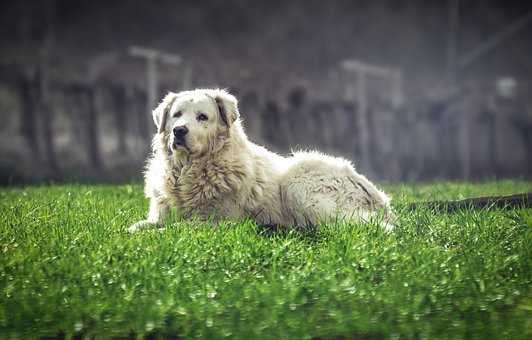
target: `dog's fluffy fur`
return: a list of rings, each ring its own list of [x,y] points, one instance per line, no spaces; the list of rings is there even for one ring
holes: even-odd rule
[[[393,218],[388,197],[366,178],[356,172],[349,161],[315,152],[298,152],[289,157],[283,157],[249,141],[242,127],[235,97],[223,90],[215,89],[199,89],[167,94],[161,103],[153,112],[153,118],[158,130],[153,139],[153,154],[148,161],[145,177],[145,194],[150,200],[148,218],[129,227],[130,232],[159,224],[173,205],[186,217],[197,216],[202,218],[227,219],[253,218],[258,224],[308,227],[332,221],[345,220],[365,221],[372,216],[381,216],[380,224],[388,231],[393,228]],[[188,132],[184,135],[179,132],[184,126]]]

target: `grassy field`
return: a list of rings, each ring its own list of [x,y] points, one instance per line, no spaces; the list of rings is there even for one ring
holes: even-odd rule
[[[216,229],[199,221],[181,221],[175,216],[169,219],[165,232],[149,231],[131,236],[124,232],[127,226],[143,217],[147,208],[140,185],[105,186],[59,185],[0,189],[0,338],[84,335],[101,338],[116,336],[156,337],[255,338],[459,338],[532,339],[532,210],[506,210],[460,211],[450,215],[421,209],[411,213],[403,209],[408,202],[435,199],[457,199],[469,196],[532,191],[532,182],[505,181],[482,184],[463,184],[389,185],[385,188],[393,195],[400,225],[393,234],[387,235],[372,225],[345,224],[322,226],[314,233],[265,231],[248,220],[238,224],[227,223]]]

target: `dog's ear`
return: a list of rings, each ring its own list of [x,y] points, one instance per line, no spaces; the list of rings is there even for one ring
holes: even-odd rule
[[[216,104],[217,108],[220,118],[225,125],[229,128],[239,117],[238,104],[237,100],[234,96],[223,90],[219,90],[215,92],[213,97]]]
[[[154,109],[152,113],[154,122],[157,128],[157,132],[160,133],[164,132],[168,115],[172,105],[177,97],[177,93],[169,92],[163,99],[159,105]]]

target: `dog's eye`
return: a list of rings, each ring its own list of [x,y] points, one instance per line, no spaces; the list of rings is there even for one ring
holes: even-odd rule
[[[208,116],[206,114],[202,113],[201,113],[197,115],[197,120],[200,121],[206,121],[208,120]]]
[[[181,111],[179,111],[175,112],[172,116],[173,118],[177,118],[181,117],[182,113]]]

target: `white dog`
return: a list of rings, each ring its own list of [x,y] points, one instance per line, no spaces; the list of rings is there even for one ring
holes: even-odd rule
[[[363,176],[357,173],[347,160],[328,156],[315,152],[297,152],[291,157],[285,158],[249,141],[243,130],[235,97],[223,90],[215,89],[199,89],[177,93],[168,93],[152,114],[158,131],[153,140],[153,153],[147,164],[145,176],[145,194],[151,200],[147,219],[134,224],[129,228],[130,232],[159,224],[173,205],[186,217],[197,216],[202,218],[231,219],[253,218],[258,224],[307,227],[338,220],[366,221],[369,217],[379,214],[382,218],[381,223],[387,231],[393,229],[393,218],[388,197]]]

